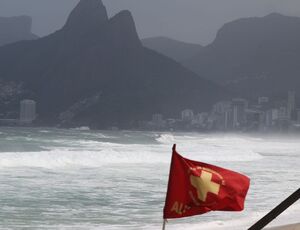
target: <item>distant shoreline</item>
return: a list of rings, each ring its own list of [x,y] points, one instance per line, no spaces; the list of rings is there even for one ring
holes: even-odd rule
[[[239,131],[241,130],[233,131],[222,131],[212,130],[208,131],[190,130],[158,130],[131,128],[133,129],[125,129],[95,128],[91,128],[87,126],[79,126],[77,127],[73,126],[67,127],[51,125],[47,126],[48,125],[26,125],[20,126],[14,125],[16,126],[8,125],[1,125],[0,123],[0,129],[3,128],[17,128],[48,129],[68,130],[83,131],[101,131],[124,132],[154,132],[160,134],[185,133],[203,134],[226,135],[248,135],[252,136],[259,135],[264,135],[264,137],[283,136],[300,136],[300,132],[284,131],[280,132],[272,131],[274,132],[268,131],[270,132],[248,131]]]

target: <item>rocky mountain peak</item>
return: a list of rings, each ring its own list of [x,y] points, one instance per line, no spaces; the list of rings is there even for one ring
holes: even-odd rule
[[[128,46],[128,44],[135,45],[141,45],[141,42],[137,33],[137,32],[134,20],[131,13],[127,10],[123,10],[110,19],[110,22],[109,22],[112,33],[113,31],[113,35],[115,42],[115,46]]]
[[[71,13],[69,17],[65,26],[65,28],[70,29],[85,30],[91,28],[98,27],[103,23],[108,21],[108,17],[106,9],[102,2],[102,0],[80,0],[80,1]]]

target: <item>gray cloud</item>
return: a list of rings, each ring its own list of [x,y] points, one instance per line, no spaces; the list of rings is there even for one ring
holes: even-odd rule
[[[140,36],[143,37],[157,36],[161,35],[171,37],[180,40],[204,44],[211,42],[214,38],[217,31],[224,23],[243,17],[263,16],[273,12],[278,12],[287,15],[300,16],[300,0],[103,0],[111,16],[123,9],[128,9],[133,13]],[[64,24],[69,13],[79,0],[0,0],[0,16],[24,15],[23,14],[32,16],[34,21],[33,28],[34,32],[40,35],[45,35],[58,29]]]

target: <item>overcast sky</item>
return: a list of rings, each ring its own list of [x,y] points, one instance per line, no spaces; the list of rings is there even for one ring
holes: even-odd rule
[[[103,0],[111,16],[123,9],[129,9],[132,13],[135,19],[138,31],[141,38],[155,36],[167,36],[176,39],[189,42],[204,44],[211,42],[214,38],[218,29],[225,23],[242,17],[263,16],[273,12],[294,16],[300,16],[300,0]],[[30,15],[33,19],[33,32],[41,36],[48,34],[60,28],[64,24],[69,13],[79,0],[0,0],[0,16]]]

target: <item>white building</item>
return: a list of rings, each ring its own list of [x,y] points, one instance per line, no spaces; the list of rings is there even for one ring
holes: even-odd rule
[[[269,127],[274,126],[276,121],[279,119],[279,110],[277,109],[271,109],[267,111],[266,114],[266,125]]]
[[[216,103],[213,107],[213,114],[217,116],[217,123],[218,129],[225,129],[225,130],[232,127],[232,103],[229,101],[223,101]]]
[[[152,122],[157,123],[161,123],[163,120],[163,115],[161,114],[153,114],[152,117]]]
[[[289,119],[288,114],[288,109],[286,107],[282,106],[281,106],[278,111],[278,119],[281,120],[285,120]]]
[[[194,115],[193,110],[187,109],[185,110],[183,110],[181,114],[182,120],[185,121],[192,121],[194,119]]]
[[[269,102],[269,98],[267,97],[259,97],[258,100],[258,104],[261,105]]]
[[[36,117],[36,103],[35,101],[26,99],[27,100],[22,100],[20,103],[20,122],[25,123],[30,123],[34,121]]]
[[[227,111],[231,109],[232,103],[229,101],[224,101],[216,103],[213,107],[213,111],[214,113],[223,114]]]
[[[296,95],[295,91],[289,91],[288,94],[287,110],[287,114],[289,119],[292,119],[294,116],[293,115],[295,111],[296,107]]]
[[[233,114],[233,128],[238,128],[244,124],[246,123],[246,111],[248,108],[248,101],[244,99],[240,98],[236,98],[232,100]]]
[[[200,113],[194,116],[194,118],[192,122],[193,125],[204,125],[206,121],[208,118],[209,114],[204,112],[203,112],[201,113]]]

